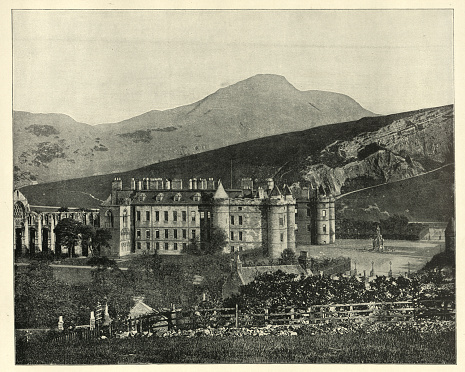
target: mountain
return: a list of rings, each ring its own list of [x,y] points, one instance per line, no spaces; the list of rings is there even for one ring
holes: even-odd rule
[[[126,188],[131,178],[156,177],[188,179],[194,177],[222,179],[226,187],[230,187],[232,169],[232,187],[238,187],[241,177],[251,177],[260,181],[273,176],[279,184],[284,183],[325,189],[339,196],[345,207],[350,209],[357,200],[362,200],[355,208],[368,208],[376,204],[378,196],[383,198],[383,206],[388,213],[396,213],[400,210],[410,209],[410,218],[421,220],[432,218],[442,218],[444,210],[453,210],[453,166],[446,166],[454,162],[453,147],[454,140],[453,105],[391,115],[364,118],[354,121],[321,126],[310,129],[262,138],[147,166],[118,174]],[[103,175],[25,187],[21,189],[32,204],[39,205],[94,207],[109,196],[114,174]],[[372,189],[364,194],[347,194],[352,191],[379,185],[384,192],[380,194]],[[421,191],[407,190],[410,181],[417,188],[423,185],[425,190]],[[433,181],[421,182],[422,177],[433,177]],[[441,211],[440,215],[433,217],[435,211]],[[431,176],[424,175],[428,171],[433,171]],[[426,217],[426,209],[433,211]],[[399,188],[400,181],[404,183],[403,188]],[[368,195],[364,200],[361,195]],[[434,171],[442,167],[442,171]],[[410,206],[403,209],[402,205]]]
[[[77,122],[68,116],[60,114],[36,114],[19,111],[13,112],[14,166],[14,179],[16,188],[33,183],[40,183],[87,176],[125,171],[158,162],[169,160],[255,139],[335,123],[357,120],[363,117],[375,115],[362,107],[350,97],[337,93],[318,91],[299,91],[282,76],[274,75],[258,75],[219,90],[195,103],[164,111],[151,111],[124,121],[92,126]]]

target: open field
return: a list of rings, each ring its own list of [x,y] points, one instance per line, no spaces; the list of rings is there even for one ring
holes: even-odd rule
[[[343,256],[352,258],[351,266],[353,271],[356,264],[357,272],[363,274],[364,269],[369,276],[373,263],[375,275],[388,275],[391,261],[393,275],[405,274],[408,270],[408,263],[410,263],[410,269],[412,273],[420,269],[436,254],[444,250],[444,242],[438,241],[415,241],[385,240],[385,244],[386,252],[381,252],[369,251],[372,247],[372,241],[369,239],[340,239],[334,244],[325,246],[305,245],[297,245],[297,255],[302,251],[307,251],[310,257],[338,257]]]
[[[268,336],[258,337],[248,336],[240,337],[150,338],[117,339],[95,340],[87,343],[83,341],[65,344],[47,344],[19,352],[17,356],[17,364],[91,364],[186,363],[394,363],[451,364],[456,363],[455,348],[455,334],[451,331],[436,333],[425,333],[410,330],[405,332],[383,331],[369,333],[325,334],[318,335],[302,334],[295,336]]]

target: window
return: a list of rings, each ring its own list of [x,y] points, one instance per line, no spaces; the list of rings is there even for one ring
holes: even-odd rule
[[[159,230],[156,230],[155,233],[155,238],[158,239],[160,238],[160,234]]]
[[[187,221],[187,215],[186,211],[182,211],[182,221],[185,222]]]
[[[156,211],[155,214],[155,219],[158,223],[159,222],[160,216],[160,215],[159,211]]]
[[[185,239],[187,238],[187,230],[183,229],[182,232],[182,238]]]
[[[138,211],[136,213],[136,220],[139,221],[141,220],[141,213],[142,212]]]
[[[201,197],[201,194],[199,193],[197,193],[193,195],[193,200],[196,201],[200,201]]]
[[[326,217],[326,210],[322,210],[321,212],[323,213],[321,213],[323,217]]]
[[[150,239],[150,230],[146,230],[146,239]]]
[[[137,249],[141,249],[141,242],[137,242]]]
[[[310,217],[311,216],[311,212],[310,208],[308,208],[306,209],[307,215],[307,217]]]
[[[181,195],[182,194],[178,193],[174,196],[174,201],[179,202],[181,199]]]
[[[146,211],[146,221],[150,221],[150,211]]]
[[[136,238],[140,239],[141,237],[141,231],[140,230],[136,230]]]
[[[326,226],[324,223],[322,229],[323,227],[323,233],[326,233]]]
[[[207,212],[207,218],[210,219],[211,217],[211,212]]]
[[[127,210],[124,210],[123,213],[123,227],[127,227],[128,219],[128,217]]]
[[[164,211],[164,221],[167,222],[169,218],[169,214],[168,211]]]
[[[238,217],[239,221],[238,220],[239,225],[242,225],[243,223],[243,218],[244,217],[240,216]]]
[[[177,239],[178,237],[177,230],[175,230],[177,229],[173,230],[174,235],[174,239]]]
[[[174,243],[174,250],[178,250],[178,244],[176,243]]]
[[[164,230],[164,235],[165,239],[168,239],[169,235],[169,230],[167,229]]]
[[[108,228],[113,228],[113,215],[111,211],[109,209],[105,214],[105,227]],[[31,221],[28,222],[31,223]]]
[[[309,223],[307,226],[307,231],[311,232],[309,231],[311,231],[311,226]]]
[[[173,221],[176,222],[177,222],[177,211],[173,211]]]
[[[170,244],[166,243],[164,245],[164,250],[168,250],[169,249],[169,245]]]
[[[196,213],[197,212],[193,211],[191,213],[191,218],[192,222],[195,222],[196,218]]]
[[[284,221],[283,217],[279,217],[279,226],[283,226],[284,225]]]
[[[234,231],[231,231],[230,236],[231,236],[231,240],[234,240]]]
[[[239,239],[241,242],[243,237],[243,233],[241,230],[239,233]]]
[[[183,250],[186,250],[187,248],[187,243],[182,243]]]
[[[196,230],[192,230],[191,233],[192,239],[195,239],[196,235]]]
[[[158,195],[157,193],[156,200],[157,201],[162,201],[163,199],[163,193],[159,193]]]
[[[233,253],[234,251],[234,246],[231,246],[230,248],[230,252]]]
[[[146,249],[149,250],[150,250],[150,242],[146,242]]]
[[[241,245],[239,248],[240,253],[241,252],[243,251],[243,247]]]
[[[230,216],[230,221],[231,225],[234,225],[234,216]]]
[[[243,208],[242,207],[238,207],[238,210],[241,211],[242,211]]]
[[[160,243],[158,242],[156,242],[156,250],[159,250],[160,246]]]
[[[284,235],[282,232],[280,235],[280,241],[283,242],[284,240]]]
[[[202,210],[202,212],[200,212],[200,218],[203,219],[205,218],[205,214]]]

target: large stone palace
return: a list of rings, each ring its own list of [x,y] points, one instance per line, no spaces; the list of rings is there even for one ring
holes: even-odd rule
[[[120,257],[133,254],[152,253],[156,250],[160,254],[179,254],[194,239],[199,242],[208,241],[214,228],[223,230],[227,237],[226,253],[254,249],[263,249],[270,258],[278,258],[285,249],[296,250],[296,244],[329,244],[335,242],[335,201],[333,197],[318,193],[311,188],[289,187],[285,184],[280,188],[269,178],[257,188],[251,178],[243,178],[238,189],[225,189],[222,183],[211,178],[189,179],[187,185],[180,179],[144,178],[140,180],[132,179],[125,188],[120,177],[112,180],[110,197],[97,209],[84,211],[70,208],[65,212],[52,207],[30,206],[19,190],[14,191],[14,219],[15,251],[16,255],[41,251],[57,251],[54,230],[57,223],[64,218],[72,218],[95,227],[108,228],[111,232],[110,249],[102,253],[111,257]],[[75,253],[84,255],[88,254],[78,247]]]

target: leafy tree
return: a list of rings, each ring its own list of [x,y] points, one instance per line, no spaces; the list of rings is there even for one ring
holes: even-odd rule
[[[222,252],[224,248],[227,244],[227,236],[225,232],[221,229],[217,227],[212,227],[210,230],[209,237],[207,241],[200,242],[198,239],[192,239],[186,248],[187,249],[183,249],[183,253],[194,255],[213,255]]]
[[[94,228],[90,225],[86,225],[82,224],[79,230],[79,232],[81,237],[82,255],[84,256],[88,256],[89,252],[89,247],[92,247],[92,242],[95,237],[96,232]]]
[[[103,254],[105,249],[109,248],[110,246],[110,241],[112,238],[110,229],[100,228],[95,231],[95,235],[92,240],[92,248],[93,252],[92,252],[94,256],[99,256]]]
[[[59,246],[63,245],[67,247],[70,257],[75,255],[75,246],[80,238],[80,232],[82,224],[80,222],[73,219],[66,218],[59,221],[54,230],[56,235],[57,243]]]
[[[297,261],[296,255],[294,251],[288,248],[287,248],[282,252],[281,256],[280,263],[284,265],[288,265],[295,264]]]

